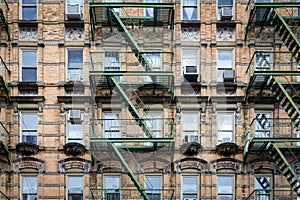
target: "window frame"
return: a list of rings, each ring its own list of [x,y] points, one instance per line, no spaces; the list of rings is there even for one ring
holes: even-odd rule
[[[103,127],[103,138],[121,138],[121,114],[119,111],[118,113],[112,112],[103,112],[103,120],[104,118]],[[113,130],[109,129],[106,129],[106,121],[107,121],[110,120],[116,121],[118,122],[117,125],[113,125],[116,126],[117,126],[117,128]],[[108,115],[110,115],[114,117],[113,119],[107,118],[105,117]],[[107,136],[107,132],[109,135],[111,136]]]
[[[38,145],[38,117],[37,112],[31,111],[21,111],[20,114],[20,142],[28,142],[27,141],[28,140],[24,141],[23,137],[23,134],[27,132],[30,133],[36,132],[35,133],[37,134],[33,135],[29,134],[29,135],[26,134],[24,136],[31,136],[35,136],[36,142],[36,143],[29,142],[30,143]],[[24,120],[24,115],[32,115],[34,114],[36,118],[36,129],[25,129],[23,128],[27,123],[25,125]],[[31,124],[33,123],[27,122]]]
[[[232,9],[232,16],[230,20],[227,21],[230,21],[235,20],[235,0],[232,0],[232,4],[231,5],[227,4],[218,4],[220,3],[218,2],[222,0],[217,0],[217,20],[221,21],[225,21],[227,20],[222,20],[221,16],[221,12],[223,12],[220,10],[224,7],[231,7]]]
[[[235,124],[235,112],[233,111],[218,111],[217,114],[217,145],[224,143],[226,142],[223,142],[224,137],[222,137],[222,133],[230,133],[231,137],[229,142],[234,143],[235,141],[235,133],[236,129]],[[220,115],[231,115],[232,117],[232,130],[220,129],[219,128],[220,118],[219,120]]]
[[[255,63],[254,68],[255,66],[255,71],[271,71],[273,68],[274,59],[273,55],[272,51],[273,53],[273,49],[271,48],[258,48],[260,49],[255,49],[255,57],[254,59]],[[256,52],[260,52],[260,51],[264,53],[268,53],[270,54],[269,58],[270,66],[268,67],[262,67],[257,65],[257,57],[258,53]],[[259,67],[262,68],[258,70],[257,68]]]
[[[198,49],[193,49],[185,48],[181,50],[181,57],[182,69],[181,73],[183,78],[182,77],[182,82],[185,82],[185,80],[188,82],[199,82],[200,80],[201,69],[200,68],[200,50]],[[195,66],[197,67],[196,71],[198,72],[191,74],[186,74],[186,66]],[[197,80],[194,80],[195,79]]]
[[[148,196],[149,194],[150,198],[151,199],[152,199],[151,197],[154,193],[154,195],[159,195],[159,198],[156,196],[154,196],[154,200],[155,199],[161,199],[162,195],[163,177],[161,175],[153,174],[146,174],[144,175],[145,183],[145,190]],[[159,178],[159,184],[160,184],[159,188],[153,188],[149,189],[146,180],[148,180],[147,177],[152,177]],[[149,191],[150,189],[150,193]],[[150,184],[150,181],[149,182]]]
[[[84,72],[83,74],[84,66],[84,53],[82,48],[67,48],[66,51],[66,62],[67,68],[66,66],[67,71],[66,76],[66,80],[71,81],[82,81],[84,78]],[[69,57],[71,52],[79,52],[81,53],[81,57],[82,63],[81,61],[81,66],[70,66],[70,61],[71,59]],[[78,78],[76,79],[71,79],[70,76],[71,76],[70,74],[78,74]],[[71,71],[75,71],[73,72],[71,73]],[[77,73],[76,72],[77,70]]]
[[[66,128],[66,143],[70,143],[72,142],[79,143],[83,145],[84,145],[84,132],[85,134],[84,125],[84,121],[80,119],[81,120],[70,120],[69,115],[70,117],[70,109],[67,113]],[[73,126],[76,131],[74,132],[77,132],[72,134],[76,134],[82,137],[70,137],[71,133],[70,135],[71,126]],[[81,118],[84,113],[83,114],[80,110]],[[79,135],[81,130],[81,135]]]
[[[235,199],[235,176],[233,175],[217,175],[217,196],[218,200],[219,200],[220,195],[221,196],[226,196],[224,195],[231,196],[232,196],[232,200]],[[227,192],[219,192],[220,185],[219,184],[220,180],[219,182],[219,178],[230,178],[232,179],[231,192],[227,191],[229,192],[225,191]],[[227,181],[226,184],[227,182],[227,188],[229,184]]]
[[[255,130],[254,137],[259,138],[268,138],[273,137],[272,121],[273,117],[273,111],[269,110],[257,110],[256,108],[254,115],[255,115],[255,119],[258,114],[266,114],[270,115],[269,120],[270,118],[270,129],[261,129],[257,127],[257,123],[258,123],[256,119],[254,123]],[[268,135],[267,131],[269,131],[269,136],[265,136],[264,134],[266,133],[264,133],[265,131]],[[259,134],[257,133],[261,133],[259,132],[263,132],[263,133],[264,136],[257,135]],[[259,145],[258,143],[257,145]]]
[[[38,198],[38,177],[37,175],[27,174],[22,174],[20,178],[21,179],[20,182],[21,183],[20,192],[21,199],[26,199],[28,198],[24,198],[24,195],[36,196],[37,200]],[[25,194],[24,189],[25,184],[24,183],[28,181],[24,180],[26,178],[33,178],[35,179],[36,187],[29,187],[27,188],[32,188],[37,191],[33,192],[26,192]],[[32,186],[31,181],[28,186]]]
[[[120,175],[110,174],[106,174],[104,175],[103,176],[103,197],[107,197],[106,195],[109,194],[113,194],[113,195],[114,197],[118,197],[120,198],[113,198],[116,199],[121,199],[121,193],[122,187],[121,183],[122,183],[121,177]],[[119,186],[118,184],[119,187],[115,188],[107,188],[107,184],[106,186],[107,180],[105,179],[109,177],[113,177],[116,178],[117,176],[118,180],[118,182]],[[110,190],[114,190],[114,192],[106,192]],[[114,196],[115,193],[116,196]],[[106,198],[108,199],[110,198]],[[119,192],[116,192],[117,191]]]
[[[218,47],[216,56],[217,62],[217,81],[220,82],[224,82],[224,80],[223,76],[225,71],[228,70],[235,70],[236,66],[235,68],[235,48],[219,48]],[[223,64],[220,64],[224,62],[224,61],[219,60],[219,53],[222,52],[231,52],[231,62],[230,60],[231,67],[229,66],[225,66],[225,68]],[[229,58],[228,61],[225,62],[229,62]]]
[[[182,139],[183,143],[194,142],[200,143],[200,112],[186,111],[182,111],[182,115],[181,119],[182,123],[181,127],[182,135],[183,138]],[[196,129],[192,130],[186,129],[185,131],[184,125],[183,127],[184,121],[183,123],[185,115],[194,115],[194,119],[198,120],[197,121],[196,123],[197,125],[197,131]],[[197,137],[197,141],[190,141],[190,137]],[[189,140],[189,141],[185,141],[187,135]]]
[[[20,20],[33,21],[37,20],[38,18],[38,2],[39,1],[35,0],[35,3],[33,4],[27,3],[23,3],[24,0],[21,0],[20,3]],[[35,18],[24,19],[25,17],[24,18],[24,13],[23,8],[32,8],[34,7],[35,9]]]
[[[259,183],[258,184],[257,178],[269,178],[270,182],[269,183],[270,187],[269,190],[271,190],[273,181],[273,176],[270,174],[255,174],[254,177],[254,190],[260,190],[255,194],[263,195],[262,197],[260,196],[256,196],[255,199],[258,200],[265,200],[272,199],[271,196],[272,193],[271,192],[269,193],[264,193],[263,189],[257,187]]]
[[[200,9],[199,2],[198,0],[195,0],[194,1],[196,1],[196,4],[188,4],[190,3],[185,4],[184,1],[188,1],[188,2],[192,1],[194,0],[185,0],[181,0],[181,20],[184,21],[199,21],[200,17],[200,14],[199,7]],[[184,8],[195,8],[196,10],[196,17],[197,18],[193,19],[193,15],[191,19],[185,19],[184,16],[185,16],[184,13]]]
[[[81,195],[81,200],[83,200],[84,194],[84,176],[82,175],[78,175],[68,174],[66,177],[66,198],[67,196],[69,200],[70,199],[69,196],[70,195]],[[82,182],[81,181],[81,186],[82,192],[76,193],[78,192],[73,193],[75,192],[71,193],[69,192],[70,188],[69,185],[70,187],[70,183],[74,183],[74,180],[73,182],[69,181],[69,178],[80,178]],[[78,180],[75,182],[78,183],[77,181],[80,181]],[[76,191],[78,191],[77,189]]]
[[[33,83],[37,82],[38,80],[38,50],[33,48],[34,49],[24,48],[20,48],[19,54],[20,56],[20,61],[19,59],[20,67],[19,78],[20,82]],[[24,62],[23,57],[27,57],[27,56],[22,54],[26,52],[35,52],[35,58],[36,56],[35,65],[36,66],[32,65],[33,66],[24,64]],[[23,76],[26,74],[22,71],[26,69],[33,70],[35,70],[35,80],[31,80],[27,78],[29,80],[26,80]]]
[[[189,174],[185,174],[181,176],[181,181],[182,185],[181,192],[182,199],[184,200],[186,197],[183,196],[186,195],[196,195],[196,198],[195,199],[199,199],[200,190],[199,185],[200,187],[200,182],[199,178],[201,178],[197,175],[190,174],[188,175]],[[182,191],[184,190],[184,179],[185,177],[190,178],[195,178],[196,180],[196,191],[194,192],[186,192]],[[194,198],[192,196],[193,200]]]

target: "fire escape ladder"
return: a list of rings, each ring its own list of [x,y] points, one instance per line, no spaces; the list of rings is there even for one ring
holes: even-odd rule
[[[270,76],[269,82],[268,84],[271,90],[275,97],[279,102],[282,107],[283,107],[285,111],[291,119],[293,123],[296,128],[299,127],[300,123],[300,117],[299,119],[300,113],[300,111],[297,105],[293,100],[292,98],[288,93],[285,88],[277,78],[273,76]]]
[[[300,58],[300,54],[299,50],[300,48],[300,44],[299,40],[290,27],[284,18],[279,12],[276,8],[272,8],[270,12],[268,18],[269,23],[274,27],[274,29],[280,37],[283,42],[290,52],[292,52],[294,57],[296,60],[296,62],[299,62]]]
[[[126,93],[118,82],[112,77],[111,78],[112,82],[114,83],[115,87],[119,92],[120,96],[121,94],[120,98],[123,99],[126,104],[127,104],[129,112],[130,112],[133,118],[137,121],[139,126],[141,127],[144,132],[146,136],[146,137],[151,138],[155,138],[151,130],[147,124],[146,121],[141,115],[134,105],[130,100],[126,94]]]
[[[289,151],[288,154],[294,156],[292,157],[296,160],[290,161],[288,161],[285,156],[284,153],[284,151],[280,150],[279,145],[278,147],[275,143],[269,142],[268,142],[266,146],[266,149],[274,162],[277,166],[280,172],[282,173],[289,183],[292,189],[297,195],[299,198],[300,196],[300,179],[294,169],[292,165],[298,163],[296,157],[292,151]]]
[[[134,52],[136,57],[137,57],[140,64],[142,64],[142,65],[146,71],[153,71],[153,68],[146,55],[142,53],[141,52],[140,48],[136,42],[131,35],[126,26],[120,17],[114,10],[113,8],[109,8],[110,10],[111,15],[110,15],[112,22],[116,25],[117,29],[121,34],[130,47],[133,52]]]
[[[116,154],[124,167],[127,171],[129,176],[133,182],[136,187],[139,191],[141,195],[146,200],[150,200],[150,199],[147,194],[145,190],[141,184],[139,182],[133,171],[132,171],[130,167],[127,163],[118,149],[115,144],[111,143],[110,143]]]

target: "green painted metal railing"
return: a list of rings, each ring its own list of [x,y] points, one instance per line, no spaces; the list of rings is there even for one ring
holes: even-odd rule
[[[143,199],[145,198],[140,195],[139,191],[132,189],[127,189],[122,188],[118,189],[91,189],[90,192],[90,199],[93,200],[99,199],[104,200],[109,200],[115,197],[114,199],[122,199],[127,200],[125,199],[131,200],[129,199],[145,200]],[[172,189],[146,189],[146,193],[150,196],[151,196],[151,200],[173,200],[174,198],[174,190]]]

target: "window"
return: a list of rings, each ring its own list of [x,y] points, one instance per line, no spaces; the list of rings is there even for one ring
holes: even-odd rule
[[[81,50],[68,50],[68,74],[67,79],[70,81],[77,81],[82,80],[83,76],[82,70],[83,68],[83,51]]]
[[[255,58],[255,70],[258,71],[267,71],[271,70],[271,55],[269,51],[256,51]]]
[[[37,20],[37,1],[35,0],[22,0],[22,20]]]
[[[79,110],[70,110],[68,114],[67,129],[67,142],[74,142],[82,144],[84,144],[83,137],[83,130],[84,132],[83,126],[83,122],[81,119],[81,111]],[[77,113],[78,111],[79,115],[77,116],[73,116],[76,115],[76,114],[72,114],[74,113]],[[71,112],[74,112],[72,113],[71,115]],[[75,118],[76,117],[78,118]]]
[[[255,178],[255,182],[254,186],[256,191],[256,195],[255,199],[258,200],[269,200],[270,198],[270,184],[271,178],[267,176],[256,176]]]
[[[67,0],[66,11],[66,16],[68,20],[80,20],[82,19],[82,15],[83,9],[82,0]]]
[[[161,54],[159,53],[145,53],[145,55],[147,59],[147,60],[151,65],[152,69],[155,71],[161,71],[162,69]],[[153,81],[150,76],[146,76],[145,79],[146,82],[151,82]],[[155,81],[159,81],[162,79],[159,77],[160,76],[156,77]]]
[[[271,137],[271,113],[269,112],[260,112],[255,114],[255,137],[262,138]]]
[[[300,64],[298,64],[297,67],[297,71],[300,72]],[[300,83],[300,76],[298,76],[296,78],[298,83],[299,81]],[[299,7],[299,9],[300,9],[300,8]]]
[[[22,50],[21,53],[21,64],[22,70],[21,72],[22,82],[36,82],[37,80],[37,51],[35,50]]]
[[[217,144],[219,144],[227,142],[234,142],[234,113],[218,113],[217,118],[217,123],[218,131],[217,140],[218,138]]]
[[[161,193],[162,183],[161,176],[146,176],[145,179],[146,188],[146,192],[150,200],[160,200],[161,198]]]
[[[182,199],[185,200],[196,200],[201,198],[198,198],[198,191],[199,185],[198,180],[198,176],[182,176]]]
[[[258,9],[257,7],[256,14],[256,20],[257,22],[261,22],[265,14],[268,9],[267,8],[263,8],[259,7]],[[269,3],[272,1],[270,0],[255,0],[256,3]]]
[[[199,134],[199,113],[189,113],[186,112],[182,113],[182,129],[184,140],[183,138],[184,143],[191,142],[199,142],[198,136]]]
[[[22,129],[22,135],[21,142],[26,142],[34,144],[37,144],[37,114],[35,113],[21,113]]]
[[[148,17],[159,17],[159,11],[158,9],[160,8],[154,8],[156,9],[152,8],[145,8],[145,15]],[[150,3],[154,4],[156,3],[160,3],[160,0],[146,0],[146,3]]]
[[[191,21],[199,19],[198,18],[198,9],[197,0],[182,0],[182,19],[185,20]]]
[[[83,177],[81,176],[67,176],[67,192],[68,200],[83,200]]]
[[[38,184],[37,183],[37,176],[25,176],[25,175],[21,177],[21,184],[22,199],[25,200],[37,200],[38,196],[37,195]]]
[[[193,82],[199,82],[199,70],[198,51],[196,50],[182,50],[182,65],[183,69],[184,81]]]
[[[218,0],[218,15],[217,13],[218,20],[231,20],[233,16],[233,0]]]
[[[234,52],[233,50],[218,50],[217,53],[217,62],[218,74],[217,81],[219,82],[230,81],[234,81],[235,75],[234,70],[233,72],[234,61],[233,63],[234,54],[233,56]]]
[[[147,120],[146,123],[147,125],[150,129],[153,135],[158,138],[161,137],[162,137],[163,119],[161,118],[161,114],[157,112],[152,112],[150,113],[145,113],[145,116]],[[146,142],[145,145],[152,145],[152,143]]]
[[[120,176],[104,176],[104,193],[105,199],[119,200],[120,198]]]
[[[120,128],[120,114],[112,113],[104,113],[104,138],[119,138],[121,137]]]
[[[119,54],[119,52],[105,52],[104,67],[104,71],[120,71],[121,65]],[[115,81],[119,81],[120,79],[120,77],[113,77],[117,80]]]
[[[217,182],[218,200],[230,200],[234,199],[233,195],[234,183],[234,178],[231,176],[218,176],[217,181]]]

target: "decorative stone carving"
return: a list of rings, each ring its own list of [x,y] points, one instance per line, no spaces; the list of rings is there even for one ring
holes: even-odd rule
[[[122,38],[121,34],[115,29],[114,28],[112,32],[110,29],[104,29],[103,27],[103,41],[108,42],[121,42]]]
[[[17,152],[21,154],[26,156],[33,155],[37,154],[39,149],[39,146],[35,144],[27,142],[21,142],[16,145],[16,148]]]
[[[212,172],[221,171],[240,172],[241,172],[242,168],[242,161],[237,160],[232,158],[221,158],[214,161],[210,164],[210,168]]]
[[[200,171],[203,172],[206,170],[207,166],[207,162],[204,160],[197,158],[192,157],[188,157],[183,159],[175,161],[173,164],[173,169],[176,173],[180,173],[183,171],[181,170],[190,169],[195,169]]]
[[[19,90],[19,95],[22,96],[37,96],[38,95],[38,91],[36,90]]]
[[[34,41],[35,41],[39,38],[37,38],[38,31],[37,27],[20,27],[19,30],[19,40]]]
[[[242,104],[238,103],[236,113],[236,124],[241,124],[242,122],[241,109],[241,105]]]
[[[220,41],[234,41],[235,39],[235,27],[217,27],[217,40]]]
[[[21,171],[25,169],[31,169],[36,171],[40,173],[43,173],[45,170],[45,165],[44,161],[41,160],[36,158],[30,157],[27,157],[19,159],[18,160],[14,162],[13,166],[13,170],[15,173],[19,173]]]
[[[181,32],[181,39],[184,41],[199,41],[200,39],[200,28],[198,27],[194,27],[191,26],[187,27],[182,27]]]
[[[180,146],[180,152],[185,155],[192,156],[194,156],[198,154],[202,149],[202,145],[196,142],[188,142],[190,143],[185,143]]]
[[[83,41],[84,39],[84,28],[82,27],[66,27],[65,32],[66,41]]]
[[[275,38],[273,37],[274,33],[273,28],[269,27],[263,27],[262,31],[260,33],[261,28],[260,27],[256,27],[258,28],[255,28],[255,33],[257,42],[258,41],[265,41],[263,42],[269,41],[271,41]]]
[[[68,158],[58,162],[58,168],[59,172],[63,173],[69,170],[74,170],[78,169],[85,173],[89,173],[89,172],[91,168],[91,162],[87,160],[79,158],[73,157],[72,158]]]
[[[235,155],[237,153],[238,149],[238,145],[234,144],[236,143],[227,142],[226,143],[222,143],[218,145],[217,145],[216,149],[216,153],[218,153],[220,155],[226,156]]]
[[[75,156],[84,155],[87,151],[87,150],[84,145],[80,144],[81,143],[72,142],[70,143],[68,143],[63,146],[64,150],[64,152],[66,155],[70,155]]]
[[[154,28],[156,29],[150,28],[144,28],[144,41],[147,42],[161,42],[163,39],[163,29],[161,28]]]

